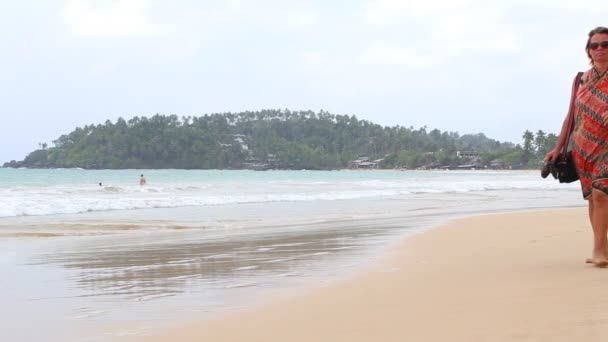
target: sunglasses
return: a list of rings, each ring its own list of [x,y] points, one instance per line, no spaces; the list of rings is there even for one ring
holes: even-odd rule
[[[593,50],[597,50],[600,47],[604,48],[602,49],[607,49],[608,47],[608,41],[603,41],[598,43],[599,42],[590,43],[589,45],[589,49]]]

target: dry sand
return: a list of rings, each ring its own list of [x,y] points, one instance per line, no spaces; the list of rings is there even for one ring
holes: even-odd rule
[[[563,210],[489,215],[462,219],[405,240],[389,249],[387,257],[376,263],[372,269],[322,287],[312,289],[306,294],[286,298],[280,296],[263,307],[206,321],[190,322],[157,336],[147,337],[143,341],[351,341],[583,341],[608,341],[608,269],[601,269],[584,263],[591,250],[591,232],[584,208]]]

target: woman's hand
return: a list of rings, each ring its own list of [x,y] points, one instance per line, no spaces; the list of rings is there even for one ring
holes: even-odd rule
[[[548,152],[544,158],[544,163],[552,162],[552,161],[556,160],[560,152],[559,149],[556,148],[549,152]]]

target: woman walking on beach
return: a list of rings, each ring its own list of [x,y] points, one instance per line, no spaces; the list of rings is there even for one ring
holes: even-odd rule
[[[573,140],[573,158],[580,180],[583,197],[588,200],[589,212],[589,217],[594,236],[592,256],[586,261],[600,267],[608,266],[607,238],[608,228],[608,74],[608,27],[597,27],[589,32],[585,50],[590,60],[591,68],[583,74],[578,92],[576,93],[574,114],[575,118],[574,130],[572,134]],[[563,145],[568,143],[565,139],[568,123],[565,119],[559,139],[554,149],[545,156],[545,163],[556,159]]]

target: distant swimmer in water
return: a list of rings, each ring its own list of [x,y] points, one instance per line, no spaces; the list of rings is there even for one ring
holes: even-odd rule
[[[144,185],[146,184],[146,180],[143,174],[141,174],[140,177],[140,185]]]
[[[102,182],[99,182],[99,186],[102,186]]]

